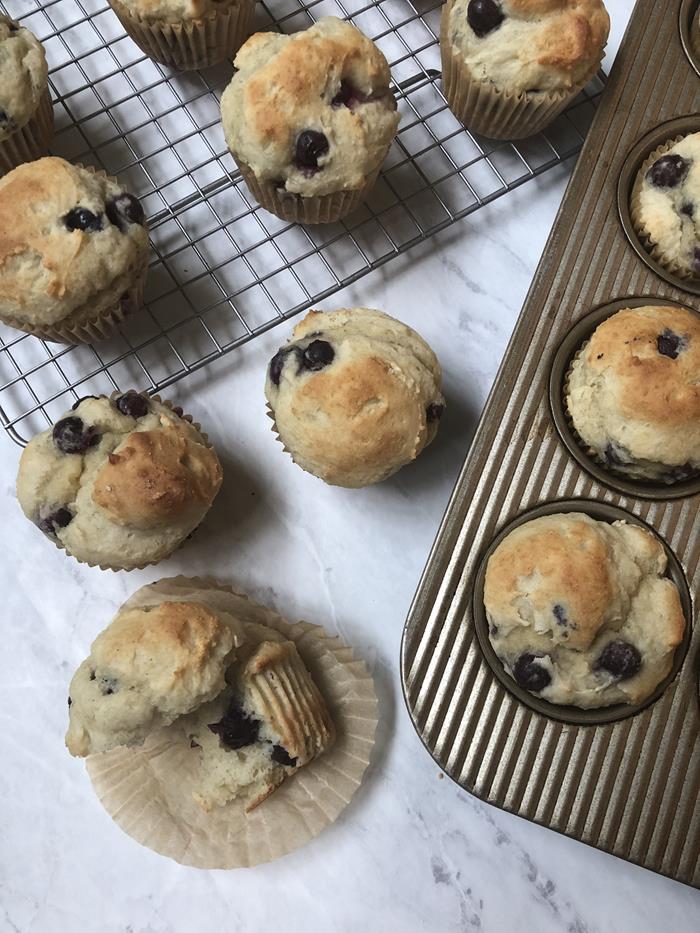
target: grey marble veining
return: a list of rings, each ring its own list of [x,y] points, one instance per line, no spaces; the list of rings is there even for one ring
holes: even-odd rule
[[[224,459],[226,479],[216,507],[191,541],[169,561],[140,573],[105,573],[79,565],[54,548],[22,517],[12,492],[19,449],[0,436],[0,478],[4,557],[0,569],[3,597],[3,663],[0,679],[1,754],[0,783],[0,930],[49,933],[149,933],[284,929],[287,933],[458,931],[565,933],[691,933],[700,929],[700,893],[481,804],[440,774],[413,731],[403,705],[398,670],[399,646],[403,622],[422,567],[563,193],[568,171],[560,168],[532,182],[362,281],[325,307],[361,304],[383,308],[418,329],[434,347],[444,367],[448,407],[438,438],[417,463],[380,486],[362,491],[332,489],[295,468],[271,434],[262,392],[265,364],[288,331],[282,327],[176,386],[171,395],[203,423]],[[251,870],[204,872],[183,868],[138,846],[114,825],[93,795],[84,767],[63,749],[67,687],[72,671],[120,603],[141,584],[178,573],[209,574],[234,583],[292,619],[305,618],[340,634],[368,661],[376,678],[382,714],[375,754],[362,789],[340,820],[307,847],[277,862]],[[616,50],[633,0],[609,0],[614,27],[609,49]]]

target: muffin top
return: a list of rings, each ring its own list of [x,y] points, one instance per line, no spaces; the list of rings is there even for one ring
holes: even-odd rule
[[[143,210],[138,200],[114,180],[54,157],[49,157],[21,165],[0,179],[0,317],[18,325],[46,325],[92,317],[114,305],[145,267],[148,257],[148,239]]]
[[[34,114],[47,87],[48,77],[48,69],[43,46],[29,30],[20,26],[7,16],[0,14],[0,142],[8,137],[25,125]]]
[[[413,329],[377,310],[360,308],[324,313],[312,311],[294,329],[292,340],[275,355],[269,366],[265,391],[280,439],[295,461],[304,469],[334,485],[360,487],[383,480],[417,457],[421,450],[434,438],[444,406],[441,369],[433,351]]]
[[[569,376],[566,403],[576,431],[597,456],[613,468],[651,479],[657,478],[668,481],[685,478],[700,467],[700,316],[686,308],[647,306],[620,310],[598,326],[591,338],[575,359]]]
[[[649,168],[639,175],[635,183],[632,208],[635,224],[650,241],[662,264],[677,267],[681,274],[688,277],[700,278],[700,133],[693,133],[678,141],[657,158]]]
[[[233,64],[238,70],[221,98],[222,121],[227,144],[236,158],[251,167],[259,181],[271,181],[291,192],[307,196],[319,196],[342,190],[360,188],[383,160],[399,123],[395,100],[389,88],[390,71],[382,52],[355,27],[334,17],[325,17],[304,31],[289,36],[270,32],[254,34],[239,51]]]
[[[454,54],[458,55],[476,79],[492,83],[497,89],[513,93],[567,90],[583,84],[593,76],[601,60],[609,29],[609,17],[601,0],[455,0],[450,13],[447,33]]]
[[[668,562],[663,547],[653,535],[638,526],[619,521],[612,524],[596,521],[581,512],[538,517],[517,527],[496,547],[487,564],[484,595],[491,644],[507,671],[521,687],[550,702],[592,708],[619,703],[637,703],[648,697],[670,671],[675,649],[682,639],[685,621],[677,588],[664,574]]]
[[[237,0],[120,0],[132,15],[147,20],[170,22],[179,22],[198,19],[217,12],[233,4]]]
[[[171,722],[210,700],[224,689],[226,668],[234,653],[234,631],[223,614],[196,602],[164,602],[154,607],[122,609],[111,623],[93,642],[90,655],[80,666],[71,680],[69,702],[69,726],[65,743],[72,755],[85,756],[118,747],[142,744],[148,733]]]
[[[52,427],[33,438],[22,453],[17,481],[17,494],[23,511],[44,533],[81,561],[115,568],[129,569],[164,558],[195,529],[207,512],[220,487],[223,475],[217,456],[200,432],[190,423],[157,400],[132,392],[110,398],[103,396],[83,399]]]

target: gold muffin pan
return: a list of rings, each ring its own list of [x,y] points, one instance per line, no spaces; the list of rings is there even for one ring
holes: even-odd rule
[[[690,480],[666,487],[615,474],[593,460],[573,432],[563,410],[562,387],[572,357],[600,321],[626,305],[677,304],[698,313],[699,282],[671,276],[650,257],[630,224],[629,196],[637,171],[649,153],[668,139],[700,129],[700,69],[693,57],[688,27],[699,0],[638,0],[597,114],[574,173],[423,574],[405,626],[400,656],[406,706],[421,740],[440,767],[460,785],[487,802],[680,881],[700,887],[700,634],[693,615],[698,596],[700,553],[700,481]],[[669,677],[641,704],[588,710],[552,705],[518,688],[491,648],[483,601],[483,584],[487,557],[512,528],[536,515],[580,510],[601,521],[621,519],[643,525],[661,539],[669,559],[668,574],[678,586],[688,625]]]
[[[483,653],[497,679],[520,701],[538,713],[571,725],[591,725],[615,722],[637,714],[658,700],[680,671],[690,643],[692,619],[692,600],[681,564],[666,543],[653,528],[636,516],[620,508],[595,500],[574,499],[550,502],[523,513],[504,527],[485,551],[475,578],[472,608],[476,634]],[[678,589],[686,622],[684,638],[676,650],[671,672],[641,704],[620,704],[592,709],[586,709],[550,703],[524,689],[506,672],[489,639],[489,627],[484,604],[484,587],[487,563],[494,551],[510,532],[524,523],[543,516],[572,512],[583,512],[593,519],[610,523],[620,520],[637,525],[652,533],[664,548],[668,561],[666,576],[672,580]]]
[[[657,305],[687,308],[689,307],[671,299],[645,298],[624,298],[606,304],[587,314],[573,325],[564,338],[554,356],[550,370],[549,387],[549,398],[553,419],[562,440],[571,454],[585,470],[593,475],[599,482],[627,495],[660,500],[668,500],[700,494],[700,474],[687,480],[667,484],[632,478],[605,466],[588,450],[578,435],[567,412],[565,399],[567,374],[574,357],[600,324],[622,309]]]

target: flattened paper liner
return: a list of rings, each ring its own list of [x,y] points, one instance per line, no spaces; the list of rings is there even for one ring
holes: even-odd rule
[[[48,85],[32,117],[20,128],[6,139],[0,141],[0,177],[19,165],[29,161],[33,161],[47,154],[49,145],[54,135],[54,119],[53,106]]]
[[[191,537],[200,525],[198,525],[191,532],[168,553],[153,561],[148,561],[132,567],[113,566],[109,564],[92,562],[79,558],[70,552],[56,539],[54,542],[56,547],[70,557],[82,564],[92,567],[98,567],[102,570],[121,571],[130,572],[134,570],[141,570],[167,559]],[[199,434],[204,445],[210,449],[214,449],[206,433],[202,431],[200,424],[194,421],[191,415],[184,413],[180,407],[174,405],[168,400],[154,394],[149,398],[170,409],[183,420],[189,423]],[[113,391],[108,398],[113,399],[126,393],[118,391]],[[207,511],[200,522],[206,517]]]
[[[339,816],[359,786],[369,761],[377,723],[377,700],[372,679],[363,661],[355,660],[352,650],[317,626],[302,622],[291,624],[275,613],[211,579],[175,577],[141,588],[121,607],[125,609],[157,604],[165,600],[198,601],[230,612],[249,623],[263,625],[293,641],[326,700],[338,732],[335,746],[287,780],[269,799],[246,816],[243,801],[235,801],[206,813],[192,800],[192,783],[198,761],[176,725],[154,732],[141,749],[118,749],[87,758],[86,765],[93,787],[106,810],[124,831],[141,844],[184,865],[207,869],[249,867],[281,857],[306,844]]]
[[[683,279],[693,279],[694,277],[689,270],[683,267],[672,257],[667,256],[653,239],[652,234],[644,224],[641,215],[641,191],[642,183],[647,172],[659,157],[685,138],[685,134],[668,140],[652,152],[643,163],[637,174],[633,187],[630,202],[630,216],[634,227],[643,246],[653,259],[671,273]]]
[[[539,133],[556,118],[570,101],[574,99],[599,69],[602,55],[585,79],[574,87],[557,91],[532,93],[504,91],[487,82],[476,79],[454,50],[449,38],[449,20],[454,0],[448,0],[442,9],[440,36],[442,71],[442,89],[451,111],[467,128],[493,139],[520,139]]]
[[[336,222],[354,212],[367,197],[376,184],[380,169],[391,145],[388,145],[385,153],[376,169],[361,188],[336,192],[322,196],[303,197],[280,188],[273,182],[261,182],[248,164],[234,157],[237,165],[254,198],[262,207],[282,220],[310,225]]]
[[[179,22],[153,21],[141,17],[118,0],[108,0],[111,6],[129,36],[146,55],[157,62],[185,70],[204,68],[233,57],[251,33],[255,10],[255,0],[238,0],[222,5],[220,9],[202,18]]]

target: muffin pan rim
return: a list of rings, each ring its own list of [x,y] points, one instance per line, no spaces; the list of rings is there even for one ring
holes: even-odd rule
[[[655,704],[676,681],[685,663],[692,639],[693,619],[693,602],[682,563],[662,536],[641,518],[619,507],[606,502],[581,497],[572,499],[549,500],[519,513],[499,529],[478,559],[472,589],[472,613],[474,629],[482,657],[502,686],[535,715],[577,727],[602,726],[612,725],[642,713]],[[612,522],[623,520],[649,531],[663,546],[668,562],[664,577],[671,579],[678,589],[686,623],[682,641],[676,649],[671,670],[646,699],[637,704],[622,704],[586,709],[568,705],[550,703],[521,688],[506,671],[491,644],[488,634],[488,623],[483,596],[486,569],[489,558],[510,532],[536,518],[549,515],[581,512],[598,521]]]
[[[552,357],[549,369],[548,391],[550,412],[561,441],[580,467],[602,485],[633,498],[661,501],[688,498],[700,494],[700,475],[691,479],[669,484],[633,479],[607,469],[586,451],[576,432],[566,409],[565,397],[567,373],[575,355],[601,323],[623,309],[650,306],[685,308],[700,317],[700,310],[670,298],[651,296],[633,296],[611,300],[592,309],[572,323],[557,347]]]
[[[653,258],[645,248],[632,222],[630,207],[632,190],[638,173],[644,161],[656,148],[677,137],[700,131],[700,113],[682,115],[656,125],[638,138],[624,158],[618,176],[616,195],[618,213],[622,228],[629,244],[641,260],[654,275],[680,290],[696,296],[700,296],[700,279],[689,278],[685,279],[669,271]]]
[[[692,32],[692,23],[700,8],[700,0],[681,0],[679,11],[679,25],[681,44],[691,66],[700,78],[700,52],[693,49]]]

